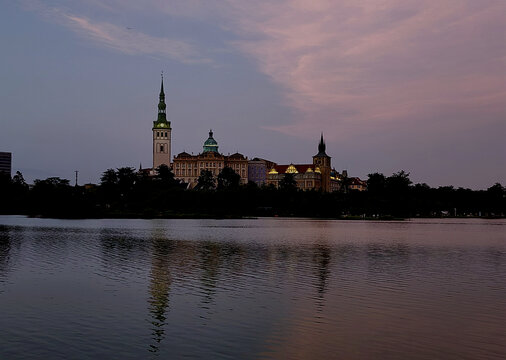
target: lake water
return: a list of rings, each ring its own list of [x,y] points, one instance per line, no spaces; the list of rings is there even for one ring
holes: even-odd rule
[[[142,359],[146,358],[269,359],[506,359],[506,221],[473,219],[417,220],[397,222],[343,221],[294,219],[206,220],[61,220],[0,216],[0,359]]]

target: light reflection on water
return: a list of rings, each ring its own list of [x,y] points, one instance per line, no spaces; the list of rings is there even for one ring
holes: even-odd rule
[[[313,359],[332,358],[355,359],[373,358],[404,359],[506,359],[506,220],[421,220],[401,222],[357,222],[293,219],[225,220],[61,220],[0,216],[0,354],[0,358],[15,359],[38,358],[66,359],[111,358],[218,358]]]

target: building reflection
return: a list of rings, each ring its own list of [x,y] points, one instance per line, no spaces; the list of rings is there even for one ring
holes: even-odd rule
[[[201,278],[201,289],[203,293],[203,303],[207,304],[211,303],[216,292],[216,287],[218,282],[220,263],[221,263],[220,254],[220,249],[221,245],[217,243],[207,242],[201,245],[200,253],[201,263],[201,269],[202,273]]]
[[[158,352],[160,343],[164,340],[167,315],[169,308],[169,296],[172,280],[170,270],[170,264],[171,256],[174,250],[174,242],[164,238],[155,237],[152,241],[153,250],[152,251],[152,258],[149,291],[150,295],[149,300],[149,310],[151,317],[152,343],[149,348],[149,352]]]
[[[315,265],[318,280],[316,286],[319,298],[322,300],[324,295],[327,288],[328,280],[330,273],[329,267],[331,258],[331,250],[329,246],[323,245],[316,245],[313,249],[313,261]]]

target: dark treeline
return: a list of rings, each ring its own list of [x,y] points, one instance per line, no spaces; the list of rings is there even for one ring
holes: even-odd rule
[[[194,190],[188,190],[175,177],[168,167],[163,165],[157,169],[157,176],[151,176],[128,167],[108,170],[102,173],[100,185],[72,186],[67,180],[54,177],[43,180],[35,180],[33,186],[28,186],[19,171],[12,178],[6,174],[0,174],[0,213],[69,218],[98,217],[230,217],[253,216],[287,216],[345,218],[381,218],[385,219],[414,217],[469,216],[500,217],[506,213],[506,189],[498,183],[485,190],[473,190],[449,186],[432,188],[425,184],[412,184],[408,173],[401,171],[387,177],[380,173],[368,174],[367,191],[348,190],[345,180],[339,192],[323,193],[319,191],[298,191],[293,175],[287,174],[277,189],[272,186],[259,187],[255,184],[239,185],[240,176],[227,167],[215,178],[209,171],[203,171]]]

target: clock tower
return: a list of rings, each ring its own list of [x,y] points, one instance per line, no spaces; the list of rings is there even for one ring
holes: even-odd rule
[[[153,122],[153,126],[152,130],[153,134],[153,171],[160,165],[164,164],[170,167],[171,153],[171,126],[170,121],[167,121],[166,114],[166,109],[163,79],[163,74],[162,72],[161,88],[159,96],[158,113],[157,120]]]
[[[315,167],[321,174],[321,187],[324,192],[330,192],[330,183],[331,161],[331,157],[327,155],[325,151],[326,147],[323,137],[323,133],[322,132],[320,142],[318,146],[318,154],[313,157],[313,163]]]

